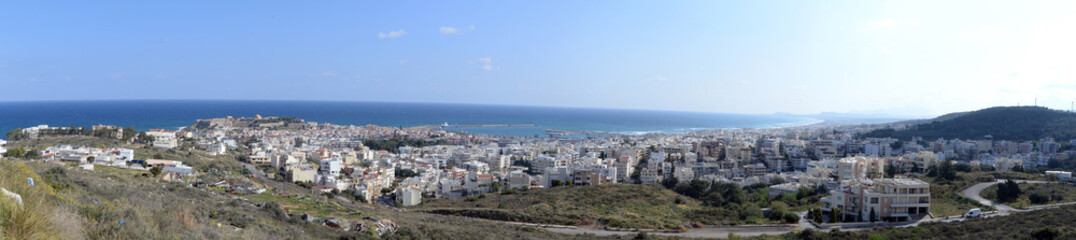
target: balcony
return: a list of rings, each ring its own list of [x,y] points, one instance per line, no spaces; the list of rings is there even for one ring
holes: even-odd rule
[[[893,207],[918,207],[929,206],[929,203],[909,202],[905,202],[907,203],[894,203],[889,206]]]
[[[894,212],[888,214],[888,217],[906,217],[911,216],[906,212],[900,213]]]

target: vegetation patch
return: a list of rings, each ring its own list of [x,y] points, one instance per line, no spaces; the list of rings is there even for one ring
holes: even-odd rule
[[[677,229],[681,226],[697,223],[711,225],[728,225],[772,222],[765,217],[757,204],[746,202],[728,202],[725,207],[711,207],[700,201],[660,187],[631,184],[612,184],[597,186],[570,186],[507,192],[500,194],[490,194],[485,197],[473,197],[462,199],[435,199],[424,203],[414,209],[430,213],[464,216],[496,220],[565,225],[587,225],[595,223],[617,228],[648,229]]]
[[[1026,208],[1034,206],[1076,201],[1076,187],[1069,183],[1040,183],[1036,184],[1030,183],[1014,183],[1010,185],[1018,186],[1019,191],[1006,190],[1012,186],[1003,186],[1007,183],[1000,183],[989,187],[982,191],[982,197],[995,201],[1004,203],[1015,208]],[[1009,195],[1009,197],[999,197],[1004,195]],[[1004,193],[1009,192],[1009,194]]]

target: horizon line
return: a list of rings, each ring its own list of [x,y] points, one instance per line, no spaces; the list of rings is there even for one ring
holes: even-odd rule
[[[269,102],[275,101],[280,102],[332,102],[355,103],[396,103],[419,104],[462,105],[496,106],[519,107],[552,108],[586,109],[599,110],[618,110],[641,111],[666,112],[695,113],[720,114],[743,115],[781,115],[807,117],[819,116],[827,113],[853,115],[867,115],[877,117],[888,117],[914,119],[923,118],[931,118],[943,115],[898,115],[886,113],[882,114],[876,114],[845,112],[791,113],[779,111],[768,113],[746,113],[724,112],[689,110],[650,109],[642,108],[600,107],[588,106],[569,106],[547,105],[509,104],[487,103],[459,102],[428,102],[361,100],[335,100],[313,99],[55,99],[51,100],[1,100],[0,104],[11,103],[36,103],[59,102],[90,102],[95,101],[100,102],[113,101],[111,102],[134,101],[221,101],[252,102],[260,101]]]

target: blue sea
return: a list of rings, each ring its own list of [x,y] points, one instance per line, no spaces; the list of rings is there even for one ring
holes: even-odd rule
[[[805,125],[820,122],[820,120],[808,117],[781,115],[754,115],[690,112],[608,109],[491,105],[417,103],[315,101],[236,101],[214,100],[123,100],[119,101],[74,101],[6,102],[0,103],[0,129],[7,130],[46,124],[52,126],[90,126],[98,124],[135,127],[140,130],[157,129],[176,129],[193,124],[195,120],[226,117],[281,116],[289,116],[317,122],[344,125],[373,125],[400,127],[439,125],[446,122],[452,125],[483,124],[536,124],[536,127],[484,127],[451,129],[474,133],[507,136],[548,136],[544,129],[621,133],[682,132],[712,129],[751,128],[766,128]]]

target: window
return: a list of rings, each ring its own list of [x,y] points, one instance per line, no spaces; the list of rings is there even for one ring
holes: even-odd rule
[[[879,198],[875,197],[876,198],[871,198],[870,202],[872,203],[870,204],[878,204],[879,202]]]

